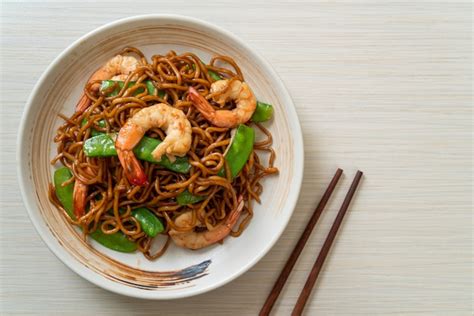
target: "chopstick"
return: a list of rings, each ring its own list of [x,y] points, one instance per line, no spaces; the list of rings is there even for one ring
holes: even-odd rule
[[[307,241],[309,237],[328,201],[336,186],[343,172],[342,168],[337,170],[311,217],[306,227],[300,237],[293,251],[287,261],[272,289],[263,306],[259,314],[260,316],[269,315],[269,314],[293,268]]]
[[[316,208],[295,247],[285,265],[258,315],[263,316],[269,315],[280,293],[307,241],[337,184],[337,183],[343,172],[342,168],[337,170]],[[292,315],[301,315],[307,300],[315,283],[339,228],[359,183],[363,173],[358,170],[347,194],[321,250],[295,305]]]
[[[347,194],[335,220],[328,235],[318,256],[297,301],[291,315],[294,316],[301,315],[307,300],[317,279],[325,260],[339,228],[346,213],[350,203],[359,183],[363,173],[361,171],[357,171],[356,175]]]

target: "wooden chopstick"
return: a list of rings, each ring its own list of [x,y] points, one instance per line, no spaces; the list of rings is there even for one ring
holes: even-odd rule
[[[291,314],[293,316],[301,315],[308,298],[316,281],[332,244],[346,212],[359,183],[363,173],[361,171],[357,171],[356,175],[347,194],[329,233],[317,258],[310,273]]]
[[[263,306],[259,314],[260,316],[269,315],[270,312],[291,272],[309,237],[322,212],[323,211],[343,172],[342,168],[337,170],[316,208],[294,249],[287,261],[272,289]]]

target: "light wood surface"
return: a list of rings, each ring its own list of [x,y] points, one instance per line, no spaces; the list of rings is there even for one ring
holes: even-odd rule
[[[0,202],[1,280],[0,314],[50,314],[54,313],[108,315],[161,314],[165,315],[216,314],[255,315],[260,308],[336,168],[346,170],[337,193],[328,205],[274,309],[276,315],[286,315],[291,311],[356,169],[364,170],[364,178],[341,228],[305,311],[307,315],[353,315],[384,314],[471,315],[472,309],[472,6],[470,2],[431,2],[403,1],[313,2],[307,1],[285,2],[243,1],[220,4],[214,1],[191,2],[173,0],[166,3],[136,1],[123,3],[1,3],[1,152]],[[99,26],[119,18],[146,13],[180,13],[210,21],[238,35],[266,57],[282,78],[294,100],[302,126],[305,144],[305,175],[300,199],[289,226],[275,247],[251,270],[230,284],[206,294],[178,301],[156,302],[123,297],[98,288],[73,273],[51,253],[33,228],[20,197],[15,168],[16,134],[25,102],[39,76],[56,56],[77,38]]]

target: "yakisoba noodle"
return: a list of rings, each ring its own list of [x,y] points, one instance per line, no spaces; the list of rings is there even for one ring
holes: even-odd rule
[[[239,197],[243,199],[244,205],[238,223],[229,234],[235,238],[241,234],[253,216],[253,200],[259,202],[263,187],[260,182],[264,177],[279,172],[274,166],[275,153],[272,147],[272,134],[260,124],[250,121],[243,123],[261,131],[265,138],[254,143],[252,152],[238,175],[232,178],[229,165],[225,158],[226,151],[232,142],[232,128],[214,127],[188,99],[188,91],[191,86],[205,97],[215,109],[231,110],[236,107],[233,101],[220,105],[212,100],[224,92],[209,93],[216,75],[231,81],[245,81],[239,66],[229,56],[214,56],[206,66],[195,54],[188,52],[179,55],[171,50],[165,55],[153,55],[150,62],[137,48],[127,48],[118,54],[138,57],[140,65],[127,75],[121,75],[124,82],[123,88],[119,89],[117,83],[105,91],[95,89],[101,80],[87,82],[85,89],[85,97],[89,103],[86,109],[78,111],[69,117],[59,114],[65,123],[58,128],[54,140],[57,144],[58,153],[51,164],[61,164],[69,169],[73,176],[61,186],[77,181],[87,189],[84,201],[88,211],[79,218],[73,219],[64,212],[70,223],[81,227],[84,237],[98,230],[110,235],[119,232],[135,243],[138,249],[149,259],[156,259],[164,253],[170,242],[169,231],[208,233],[226,221],[230,213],[238,207]],[[84,151],[84,142],[92,137],[91,132],[118,133],[125,123],[141,109],[161,102],[182,111],[191,125],[192,137],[190,148],[186,155],[191,166],[189,173],[180,173],[169,170],[158,164],[139,160],[149,182],[145,185],[139,186],[130,184],[118,157],[87,157]],[[165,236],[167,240],[162,249],[151,251],[152,238],[145,233],[136,217],[132,216],[132,209],[147,207],[164,225],[164,231],[158,236]],[[176,198],[185,191],[203,198],[195,204],[179,205]],[[54,186],[50,184],[50,200],[61,210],[65,211]],[[161,128],[152,128],[145,134],[149,137],[162,140],[167,136]],[[191,219],[185,227],[176,224],[176,219],[184,213],[189,214]],[[257,152],[267,152],[270,160],[264,163]],[[151,81],[155,87],[154,96],[147,88],[146,81]],[[115,96],[108,96],[112,90],[120,90]],[[158,91],[165,92],[161,96]]]

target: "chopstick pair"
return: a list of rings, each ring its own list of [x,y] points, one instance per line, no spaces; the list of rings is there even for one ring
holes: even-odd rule
[[[259,314],[261,316],[265,316],[269,314],[293,268],[307,241],[336,186],[343,172],[342,168],[337,170],[315,210],[302,234],[273,287],[262,308]],[[354,179],[328,235],[315,262],[292,312],[292,316],[301,315],[305,305],[319,274],[342,221],[363,174],[361,171],[357,171]]]

